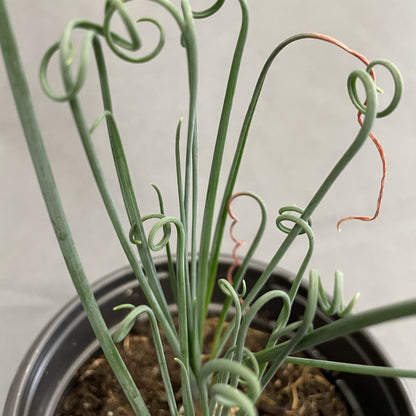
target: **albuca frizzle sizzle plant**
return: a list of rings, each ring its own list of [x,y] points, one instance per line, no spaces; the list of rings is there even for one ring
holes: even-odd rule
[[[103,48],[103,43],[125,62],[140,63],[154,59],[164,47],[164,33],[160,23],[150,18],[137,18],[129,14],[126,0],[106,0],[103,23],[75,19],[67,25],[60,40],[51,46],[41,62],[40,77],[43,89],[53,100],[68,103],[104,204],[127,258],[148,301],[148,305],[119,305],[131,310],[113,335],[109,334],[84,273],[66,221],[35,115],[4,1],[0,0],[0,41],[18,111],[53,226],[72,279],[98,340],[136,415],[148,415],[149,411],[118,353],[115,344],[127,335],[139,315],[146,314],[151,325],[171,414],[178,416],[179,412],[171,385],[158,330],[159,324],[172,348],[181,371],[184,416],[194,415],[197,407],[202,415],[226,415],[231,407],[239,408],[239,414],[256,415],[255,402],[283,361],[337,370],[396,377],[416,377],[416,371],[374,367],[291,357],[292,353],[350,333],[372,324],[416,313],[416,299],[349,316],[355,298],[344,308],[342,300],[342,273],[336,272],[334,299],[327,300],[317,270],[309,271],[309,293],[303,320],[288,324],[292,304],[312,253],[314,241],[310,218],[326,193],[369,136],[377,143],[371,132],[375,118],[389,115],[398,105],[402,88],[401,76],[394,65],[384,60],[369,62],[362,56],[330,37],[315,33],[301,33],[284,40],[271,53],[262,69],[249,104],[222,196],[218,197],[220,175],[231,110],[248,29],[248,10],[246,0],[239,0],[241,24],[229,74],[215,145],[202,218],[197,217],[198,183],[197,147],[198,136],[196,123],[198,74],[197,47],[194,28],[197,20],[207,18],[220,10],[226,0],[218,0],[205,11],[193,11],[189,0],[181,0],[180,5],[168,0],[152,0],[170,14],[177,24],[186,56],[189,86],[189,106],[186,118],[178,123],[175,143],[165,145],[167,149],[175,149],[179,218],[171,217],[156,186],[160,206],[157,213],[143,216],[134,192],[113,107]],[[362,61],[359,68],[348,76],[348,93],[359,114],[360,129],[357,135],[304,209],[291,206],[281,208],[275,225],[287,235],[251,290],[245,290],[244,274],[260,240],[266,224],[266,210],[261,198],[251,193],[234,194],[234,187],[253,115],[269,69],[283,48],[303,39],[314,39],[331,43]],[[227,279],[218,280],[216,274],[227,215],[233,200],[242,195],[253,198],[261,208],[262,220],[252,243],[241,262],[236,256]],[[95,128],[105,122],[130,228],[125,229],[107,188],[92,138]],[[288,293],[278,290],[259,293],[293,241],[303,233],[309,241],[309,248]],[[283,306],[263,350],[254,354],[243,347],[247,331],[259,310],[272,298],[281,298]],[[201,362],[203,328],[214,286],[218,284],[226,296],[209,362]],[[79,95],[86,80],[91,55],[97,65],[102,103],[95,120],[86,120]],[[172,288],[177,304],[178,325],[176,329],[157,275],[151,252],[166,249]],[[378,110],[374,69],[380,66],[388,70],[394,82],[393,99],[386,109]],[[131,53],[141,49],[140,30],[142,22],[153,24],[159,33],[159,42],[152,52],[142,58],[132,58]],[[57,93],[49,86],[47,74],[50,61],[58,57],[65,92]],[[339,315],[339,319],[319,329],[313,329],[312,322],[318,304],[329,315]],[[74,31],[85,31],[78,67],[73,69],[76,53],[71,38]],[[121,35],[112,30],[112,19],[117,15],[124,24],[127,35]],[[176,254],[172,254],[168,244],[176,234]],[[151,219],[155,222],[148,233],[144,222]],[[359,99],[357,85],[364,90],[365,99]],[[181,153],[180,140],[186,140],[185,154]],[[203,227],[199,237],[197,231],[199,224]],[[245,390],[238,389],[243,381]],[[162,239],[155,241],[161,231]]]

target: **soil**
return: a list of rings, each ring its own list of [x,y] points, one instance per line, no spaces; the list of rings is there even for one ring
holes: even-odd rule
[[[266,388],[256,405],[260,416],[349,416],[347,406],[328,375],[318,369],[288,364],[284,364]],[[67,394],[63,399],[55,416],[135,416],[104,356],[99,355],[92,358],[79,369]],[[141,393],[152,416],[170,416],[168,406],[154,348],[149,326],[143,322],[118,346],[119,350]],[[165,350],[173,388],[179,408],[181,404],[180,373],[179,367],[173,360],[174,356],[169,346],[165,344]],[[261,349],[267,339],[267,333],[253,329],[247,346],[252,352]],[[206,330],[205,339],[208,346],[216,324],[215,318],[210,318]]]

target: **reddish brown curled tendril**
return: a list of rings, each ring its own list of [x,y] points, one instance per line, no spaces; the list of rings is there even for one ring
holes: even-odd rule
[[[233,286],[233,273],[235,269],[239,267],[242,264],[237,256],[237,251],[241,246],[245,244],[245,241],[237,239],[234,234],[234,227],[239,220],[237,216],[232,212],[231,206],[233,201],[238,197],[244,195],[244,193],[240,192],[232,195],[228,202],[227,209],[230,216],[233,221],[230,227],[230,236],[235,244],[232,254],[233,262],[229,268],[227,272],[227,281]]]
[[[370,133],[369,137],[370,137],[377,149],[382,163],[382,175],[377,203],[376,210],[373,216],[347,216],[338,221],[337,226],[338,231],[340,231],[340,225],[344,222],[353,219],[363,221],[371,221],[377,218],[379,214],[384,191],[386,172],[386,161],[383,147],[373,133]],[[360,60],[367,66],[370,64],[367,58],[361,54],[349,48],[345,45],[337,40],[327,35],[316,33],[312,33],[311,38],[319,39],[328,42],[337,46],[344,50],[348,53],[356,57]],[[361,127],[363,125],[362,114],[359,110],[357,117]],[[375,83],[375,74],[373,69],[371,69],[370,75]]]
[[[381,159],[382,163],[382,177],[380,183],[379,196],[378,194],[377,204],[375,212],[373,216],[351,216],[345,217],[338,221],[337,226],[338,231],[341,231],[340,226],[345,221],[353,219],[363,221],[371,221],[377,218],[379,214],[382,200],[384,192],[385,181],[386,175],[386,161],[383,147],[376,137],[370,132],[370,137],[377,149]],[[358,114],[358,121],[362,127],[362,114],[360,111]]]

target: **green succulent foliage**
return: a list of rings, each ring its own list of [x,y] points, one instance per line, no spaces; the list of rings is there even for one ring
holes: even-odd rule
[[[128,313],[114,334],[109,333],[95,300],[73,242],[43,143],[4,0],[0,0],[0,41],[18,111],[51,220],[72,279],[93,328],[107,358],[137,415],[148,415],[149,411],[118,353],[114,343],[123,340],[131,330],[139,316],[145,314],[150,324],[171,414],[179,416],[159,334],[163,331],[176,356],[176,361],[181,370],[184,415],[194,416],[196,401],[204,416],[228,414],[230,407],[237,407],[240,415],[256,415],[255,402],[282,363],[289,362],[331,369],[394,377],[416,377],[416,371],[364,366],[296,358],[292,354],[303,349],[352,332],[372,324],[416,313],[416,299],[353,315],[349,315],[358,296],[344,306],[342,293],[343,273],[336,271],[333,300],[327,298],[318,271],[309,271],[309,290],[304,317],[296,322],[288,322],[292,305],[311,258],[314,244],[311,216],[327,192],[367,139],[376,118],[387,116],[397,107],[402,91],[402,81],[398,69],[388,61],[378,60],[352,72],[346,81],[351,102],[364,117],[359,131],[304,209],[294,206],[280,208],[275,226],[287,235],[250,291],[245,286],[244,275],[263,235],[267,221],[267,210],[261,198],[249,192],[233,193],[251,123],[268,72],[278,55],[288,46],[304,39],[329,40],[325,36],[312,33],[297,34],[278,44],[266,61],[253,91],[228,173],[224,192],[219,196],[219,183],[227,134],[240,66],[248,33],[249,12],[246,0],[239,0],[241,23],[230,70],[216,139],[202,217],[197,216],[198,192],[198,142],[197,121],[198,61],[194,26],[198,19],[207,18],[220,11],[225,0],[218,0],[204,11],[193,11],[189,0],[181,0],[179,6],[169,0],[151,0],[169,13],[178,26],[188,68],[189,104],[186,117],[179,121],[172,146],[176,161],[176,177],[180,218],[167,215],[160,189],[154,185],[159,205],[155,213],[143,215],[135,194],[120,132],[114,112],[103,46],[107,47],[122,60],[134,64],[144,63],[156,57],[164,47],[165,35],[161,24],[152,18],[130,16],[127,3],[132,0],[106,0],[102,24],[80,19],[69,22],[60,39],[49,48],[41,62],[40,81],[45,93],[55,101],[68,103],[99,191],[118,239],[148,301],[148,305],[120,305],[116,309],[128,309]],[[230,279],[217,279],[217,270],[226,221],[232,202],[236,197],[252,198],[259,206],[261,215],[259,227],[243,259],[235,261]],[[289,292],[270,290],[260,295],[262,289],[294,240],[299,237],[307,239],[309,245]],[[92,136],[100,123],[105,123],[129,228],[125,228],[108,189]],[[244,346],[248,330],[259,312],[271,299],[280,298],[283,305],[264,349],[254,354]],[[225,298],[209,362],[201,362],[202,334],[213,289],[218,284]],[[80,94],[87,78],[92,56],[97,68],[102,105],[91,125],[86,119]],[[151,254],[164,249],[169,263],[170,280],[177,306],[178,326],[175,327]],[[373,81],[373,69],[383,66],[392,76],[394,87],[392,102],[384,109],[378,110],[377,94],[380,90]],[[138,58],[134,53],[141,49],[140,28],[143,22],[154,25],[160,35],[157,45],[149,54]],[[48,83],[48,68],[56,55],[65,90],[57,94]],[[329,316],[337,315],[339,319],[319,329],[313,329],[313,320],[318,306]],[[77,53],[71,39],[75,30],[85,32],[81,51]],[[111,29],[114,16],[122,20],[126,35],[121,35]],[[365,90],[365,101],[358,98],[357,83]],[[153,220],[151,231],[145,232],[144,221]],[[175,254],[168,243],[176,236]],[[186,143],[184,155],[179,144],[183,139]],[[352,51],[338,42],[332,42],[348,52]],[[74,68],[75,56],[79,56],[78,68]],[[199,237],[197,231],[200,224],[202,229]]]

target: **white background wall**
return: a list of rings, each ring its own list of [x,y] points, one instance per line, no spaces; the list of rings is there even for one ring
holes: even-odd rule
[[[332,35],[371,59],[391,59],[401,70],[405,84],[402,104],[392,116],[377,121],[374,131],[383,144],[387,157],[388,175],[381,215],[374,223],[348,222],[339,234],[335,223],[346,215],[371,215],[375,208],[382,165],[370,140],[341,177],[313,217],[317,243],[311,266],[321,271],[327,291],[331,292],[334,269],[344,271],[346,299],[361,292],[356,311],[415,296],[416,202],[416,137],[414,125],[416,102],[416,4],[412,1],[299,1],[284,2],[264,0],[250,3],[251,17],[250,32],[230,129],[230,152],[237,136],[257,77],[267,56],[280,41],[298,32],[314,31]],[[279,207],[290,204],[305,206],[320,183],[358,131],[356,112],[346,94],[346,78],[351,71],[362,66],[356,59],[327,44],[306,40],[288,48],[276,62],[269,75],[254,118],[241,175],[236,190],[254,191],[264,198],[269,208],[270,228],[256,257],[266,262],[273,254],[283,237],[272,225]],[[0,62],[0,80],[0,320],[2,332],[0,347],[0,404],[1,408],[18,364],[40,330],[74,293],[44,208],[15,110],[2,61]],[[22,0],[8,3],[40,122],[70,224],[89,278],[93,281],[126,263],[102,207],[66,105],[53,103],[41,91],[38,80],[39,63],[45,50],[58,39],[66,21],[80,16],[99,21],[103,15],[101,1],[62,0],[58,2]],[[158,16],[165,27],[168,40],[159,58],[144,66],[127,65],[111,57],[109,63],[118,121],[125,142],[143,215],[157,210],[155,194],[148,184],[157,183],[164,194],[168,213],[177,214],[173,169],[174,132],[179,118],[187,115],[185,61],[176,26],[170,17],[152,2],[139,2],[133,8],[138,17]],[[201,193],[204,187],[233,46],[238,32],[240,17],[238,2],[229,0],[218,15],[197,23],[200,51],[200,77],[199,116],[201,175]],[[400,322],[378,326],[371,330],[398,367],[416,368],[415,317]],[[91,82],[83,94],[88,119],[92,122],[100,110],[94,65],[90,67]],[[98,129],[95,140],[106,165],[111,188],[116,192],[116,180],[113,173],[104,129]],[[302,242],[283,261],[282,266],[294,271],[305,248]],[[253,221],[241,207],[241,236],[248,238]],[[391,82],[380,70],[378,83],[385,91],[384,103],[390,98]],[[416,398],[416,383],[409,382],[412,393]],[[222,250],[228,254],[233,247],[229,242]],[[196,10],[210,2],[194,2]],[[153,43],[151,38],[145,37],[145,45]]]

